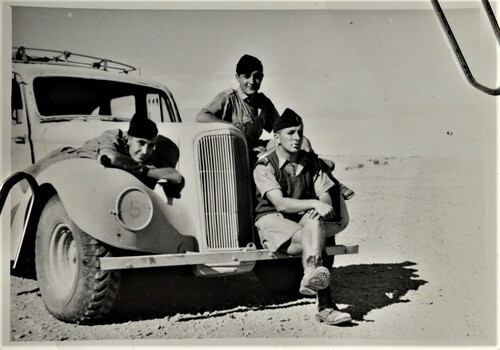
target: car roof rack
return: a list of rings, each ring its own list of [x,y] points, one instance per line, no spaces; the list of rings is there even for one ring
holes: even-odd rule
[[[80,54],[67,51],[62,51],[46,49],[28,48],[22,46],[18,47],[13,47],[13,51],[12,58],[13,62],[26,63],[42,63],[58,65],[85,67],[106,71],[116,71],[127,74],[132,71],[138,71],[136,67],[123,63],[104,58]]]

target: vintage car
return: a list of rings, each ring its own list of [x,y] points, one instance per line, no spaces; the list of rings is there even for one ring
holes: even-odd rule
[[[37,278],[46,309],[58,319],[68,322],[91,322],[106,315],[116,299],[120,285],[120,271],[130,269],[190,265],[196,276],[220,276],[254,271],[265,286],[276,292],[297,291],[302,272],[299,260],[260,247],[254,230],[251,179],[245,137],[236,127],[221,123],[183,123],[172,95],[163,84],[139,77],[134,67],[107,59],[60,51],[13,48],[11,108],[12,124],[12,175],[3,182],[0,194],[0,208],[4,205],[9,192],[11,209],[11,274]],[[160,138],[157,146],[186,179],[180,198],[170,198],[160,182],[152,189],[126,171],[107,167],[92,159],[68,159],[51,165],[34,178],[21,171],[55,149],[66,146],[77,147],[105,130],[119,128],[127,130],[129,120],[136,111],[145,111],[158,125]],[[358,246],[331,245],[327,249],[328,255],[357,253]]]

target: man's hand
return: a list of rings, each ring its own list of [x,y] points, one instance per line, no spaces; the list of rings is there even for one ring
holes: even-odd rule
[[[178,184],[174,184],[163,179],[157,181],[157,183],[161,185],[167,197],[180,198],[181,198],[181,192],[184,187],[184,181]]]
[[[331,218],[334,214],[333,207],[329,204],[322,202],[318,200],[315,204],[313,209],[308,212],[308,214],[311,218],[315,218],[318,216],[322,218],[327,220]]]
[[[259,154],[265,151],[266,150],[265,146],[257,146],[253,148],[253,151],[257,153],[258,154]]]
[[[173,168],[167,167],[165,168],[150,168],[148,174],[149,177],[154,178],[158,180],[162,179],[166,180],[170,183],[175,184],[179,184],[183,182],[183,178],[181,174]]]
[[[99,151],[98,159],[103,166],[108,167],[112,167],[117,168],[128,171],[133,173],[141,170],[141,164],[135,161],[131,158],[112,149],[107,148]]]

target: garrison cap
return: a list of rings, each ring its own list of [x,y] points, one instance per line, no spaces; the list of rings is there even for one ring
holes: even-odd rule
[[[151,120],[144,114],[136,113],[132,118],[129,125],[129,129],[127,133],[130,136],[140,138],[148,139],[152,139],[157,136],[158,130],[155,122]]]
[[[280,117],[274,123],[273,128],[274,132],[276,132],[280,130],[285,128],[298,126],[302,123],[302,119],[297,113],[292,110],[288,108],[286,108]]]

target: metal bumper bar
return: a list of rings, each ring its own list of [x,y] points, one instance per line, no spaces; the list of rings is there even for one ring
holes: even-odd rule
[[[100,266],[102,270],[111,270],[158,267],[209,264],[232,264],[251,261],[281,259],[294,257],[278,252],[274,253],[267,249],[261,249],[257,250],[253,244],[249,244],[247,247],[240,250],[209,252],[204,253],[188,252],[181,254],[162,254],[120,257],[108,257],[100,258]],[[326,251],[328,255],[358,254],[359,245],[337,245],[326,247]]]

